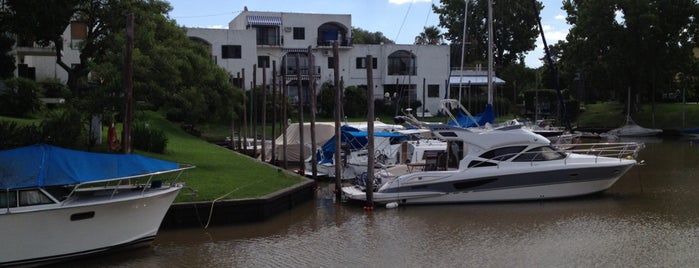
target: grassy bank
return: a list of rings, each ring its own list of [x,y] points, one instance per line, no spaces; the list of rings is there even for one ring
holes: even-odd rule
[[[699,127],[699,104],[691,104],[683,105],[679,103],[656,103],[653,113],[653,107],[649,104],[643,105],[640,112],[631,114],[632,119],[638,124],[645,127],[667,129],[679,129],[691,127]],[[579,128],[594,128],[607,129],[616,128],[624,124],[626,115],[625,110],[625,105],[617,102],[605,102],[603,103],[589,104],[585,105],[585,110],[581,115],[577,123]],[[683,110],[684,112],[684,123],[683,120]]]
[[[226,199],[257,198],[302,182],[302,178],[278,171],[276,168],[270,167],[246,156],[241,155],[222,147],[207,142],[184,132],[178,126],[167,121],[160,114],[153,112],[144,112],[137,115],[140,120],[149,124],[153,127],[164,131],[169,141],[166,154],[159,154],[137,151],[135,153],[175,162],[196,165],[195,169],[187,170],[180,179],[185,182],[188,187],[196,191],[198,195],[188,195],[192,192],[188,189],[183,190],[174,202],[203,201],[209,201],[222,197]],[[0,120],[10,120],[26,124],[40,123],[36,120],[18,120],[14,118],[1,117]]]

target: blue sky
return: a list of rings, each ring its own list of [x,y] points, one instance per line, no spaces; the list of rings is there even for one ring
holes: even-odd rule
[[[180,25],[188,27],[217,28],[227,28],[228,22],[236,16],[247,6],[248,10],[255,11],[297,12],[308,13],[352,14],[352,26],[373,32],[380,31],[387,37],[399,44],[412,44],[415,36],[422,32],[425,26],[438,26],[438,16],[431,11],[431,3],[439,4],[439,0],[206,0],[202,1],[188,0],[169,0],[174,9],[169,15]],[[544,8],[542,15],[542,24],[544,28],[547,43],[552,44],[565,38],[569,28],[565,21],[565,12],[560,9],[562,0],[543,0]],[[543,46],[540,39],[537,42],[537,49],[528,53],[526,65],[530,67],[538,67],[542,65],[538,58],[543,57]]]

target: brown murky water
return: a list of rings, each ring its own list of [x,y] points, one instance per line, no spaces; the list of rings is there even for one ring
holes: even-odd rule
[[[431,206],[413,206],[390,209],[380,208],[369,214],[357,206],[334,203],[331,186],[322,184],[316,200],[262,223],[234,226],[161,231],[152,247],[65,263],[69,266],[112,267],[433,267],[635,267],[696,267],[699,263],[699,140],[645,140],[646,147],[639,156],[647,165],[635,167],[607,192],[583,198],[538,202],[492,203]]]

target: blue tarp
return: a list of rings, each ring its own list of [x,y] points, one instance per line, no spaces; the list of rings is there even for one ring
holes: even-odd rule
[[[43,144],[2,151],[0,151],[0,189],[14,189],[23,188],[66,185],[141,175],[155,172],[179,169],[179,164],[138,155],[94,153],[66,149]]]
[[[365,148],[368,142],[367,136],[368,136],[367,131],[361,131],[358,129],[344,124],[341,128],[341,143],[348,145],[350,151],[353,151]],[[335,137],[333,137],[320,147],[321,149],[317,156],[318,163],[331,163],[335,152]],[[374,137],[382,137],[399,138],[406,137],[400,133],[392,132],[374,132]]]
[[[494,113],[492,104],[487,104],[485,111],[481,114],[474,116],[475,119],[478,124],[475,124],[473,120],[468,116],[461,111],[460,111],[456,118],[456,122],[452,121],[447,124],[453,126],[457,126],[465,128],[471,127],[475,127],[479,125],[482,126],[488,123],[493,123],[495,118],[495,114]]]

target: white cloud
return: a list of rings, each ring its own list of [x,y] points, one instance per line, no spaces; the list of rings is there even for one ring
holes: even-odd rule
[[[206,27],[206,28],[217,29],[228,29],[228,25],[214,25],[210,26]]]
[[[391,4],[395,4],[399,5],[414,2],[432,2],[432,0],[389,0],[388,2]]]
[[[556,15],[554,18],[557,20],[563,20],[567,17],[564,15],[558,14],[560,15]]]

